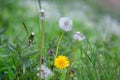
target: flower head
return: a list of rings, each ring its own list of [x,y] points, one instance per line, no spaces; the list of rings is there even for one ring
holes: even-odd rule
[[[59,22],[59,26],[62,30],[67,31],[73,30],[72,29],[72,20],[68,18],[64,17],[63,17],[61,18],[60,18]]]
[[[81,41],[85,39],[85,37],[82,33],[78,32],[76,32],[73,36],[74,40],[76,40]]]
[[[28,43],[29,41],[28,45],[31,46],[29,45],[33,42],[35,33],[33,31],[29,37]]]
[[[41,63],[42,65],[45,61],[43,56],[41,59]]]
[[[41,68],[41,77],[42,79],[46,77],[47,79],[48,76],[53,74],[51,70],[47,67],[44,65],[42,65]],[[40,76],[39,72],[37,75]],[[38,69],[39,71],[39,68]]]
[[[67,57],[61,55],[59,56],[56,58],[55,57],[54,63],[55,67],[61,69],[63,69],[69,66],[69,61]]]
[[[44,19],[45,17],[45,12],[42,8],[40,11],[41,19]]]
[[[51,49],[49,50],[48,51],[48,55],[52,56],[54,52],[54,51],[55,50]]]

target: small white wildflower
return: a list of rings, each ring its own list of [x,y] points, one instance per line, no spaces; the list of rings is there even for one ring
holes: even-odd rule
[[[85,39],[85,37],[82,33],[78,32],[76,32],[73,36],[74,40],[76,40],[81,41]]]
[[[60,18],[59,22],[59,26],[62,30],[67,31],[73,30],[72,29],[72,20],[69,18],[64,17]]]
[[[32,42],[33,42],[35,33],[33,31],[29,37],[29,41],[28,39],[29,45],[28,43],[29,47]]]
[[[51,70],[44,65],[42,65],[41,68],[41,78],[44,79],[44,78],[48,78],[48,76],[53,74]],[[37,75],[38,76],[40,76],[39,72]],[[39,70],[39,69],[40,68],[36,69]]]
[[[45,17],[45,12],[42,8],[40,11],[41,19],[44,19]]]
[[[34,31],[33,33],[32,31],[31,35],[35,35]]]

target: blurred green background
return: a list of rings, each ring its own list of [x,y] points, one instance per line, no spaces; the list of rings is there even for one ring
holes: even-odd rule
[[[118,35],[120,34],[119,28],[120,29],[119,24],[120,10],[120,4],[119,6],[120,1],[118,0],[101,0],[103,1],[95,0],[88,1],[80,0],[43,0],[42,3],[42,5],[46,12],[46,20],[54,22],[57,21],[60,17],[65,16],[69,17],[88,26],[95,27],[102,30],[103,29],[109,32],[110,31],[115,34]],[[17,36],[21,36],[21,34],[19,33],[23,32],[23,27],[22,22],[26,22],[24,23],[30,28],[34,27],[38,25],[38,21],[37,17],[39,17],[39,9],[37,0],[5,0],[3,1],[1,0],[0,5],[0,30],[1,34],[4,30],[7,35],[7,36],[12,37],[13,33],[15,32],[14,37]],[[105,25],[106,27],[102,26]],[[50,19],[52,18],[53,20]]]
[[[119,49],[120,43],[120,0],[42,0],[41,5],[42,3],[42,7],[45,11],[45,33],[48,43],[45,44],[53,43],[49,42],[52,41],[56,36],[58,39],[58,34],[59,36],[61,32],[59,29],[58,24],[59,18],[64,16],[67,17],[71,18],[73,21],[73,28],[72,32],[68,32],[67,36],[70,37],[75,31],[79,31],[83,33],[89,40],[90,43],[93,48],[94,46],[94,50],[91,50],[88,46],[89,44],[85,41],[78,46],[79,47],[77,51],[76,60],[80,62],[81,66],[77,62],[78,65],[76,69],[78,73],[78,80],[120,80],[120,47]],[[10,80],[14,79],[14,73],[15,71],[8,68],[12,65],[10,58],[8,56],[10,52],[8,48],[10,43],[16,46],[19,41],[22,47],[23,45],[24,47],[24,43],[29,36],[31,32],[34,32],[35,34],[34,44],[35,50],[39,50],[40,32],[41,28],[40,13],[39,5],[37,0],[0,0],[0,67],[2,67],[0,70],[0,80],[3,79],[3,75],[5,74],[5,76],[9,76]],[[87,58],[83,54],[79,55],[80,51],[80,49],[84,49],[89,56],[90,56],[91,60],[92,61]],[[23,21],[28,28],[29,34],[27,34],[25,29],[23,25]],[[94,66],[91,66],[91,61],[95,62]],[[66,49],[66,45],[62,45],[63,50],[65,47]],[[65,39],[70,42],[70,40],[66,38]],[[47,50],[50,46],[46,46]],[[68,52],[70,50],[71,52],[70,48],[68,48]],[[99,71],[94,71],[94,69],[98,70]],[[6,68],[1,66],[7,66]],[[86,69],[91,69],[87,71],[86,70]],[[16,66],[12,66],[13,68]],[[6,74],[9,73],[10,75]],[[36,58],[35,56],[34,59]],[[6,64],[9,63],[11,64]]]

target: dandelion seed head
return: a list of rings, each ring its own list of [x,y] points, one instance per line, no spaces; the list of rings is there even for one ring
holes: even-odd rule
[[[45,17],[45,12],[42,8],[40,11],[41,19],[44,19]]]
[[[73,30],[72,29],[72,20],[69,18],[64,17],[60,18],[59,22],[59,26],[62,30],[67,31]]]
[[[85,39],[85,37],[82,33],[78,32],[77,32],[73,35],[73,39],[76,40],[81,41]]]
[[[39,73],[37,73],[37,76],[40,76],[43,80],[46,76],[46,79],[49,75],[53,74],[51,70],[47,67],[44,65],[42,65],[41,68],[41,77]],[[36,69],[39,70],[39,68]]]

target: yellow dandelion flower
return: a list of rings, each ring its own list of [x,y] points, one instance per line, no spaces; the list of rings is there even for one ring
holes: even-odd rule
[[[59,56],[56,58],[55,57],[54,63],[55,67],[61,69],[63,69],[69,66],[69,61],[67,57],[61,55]]]

